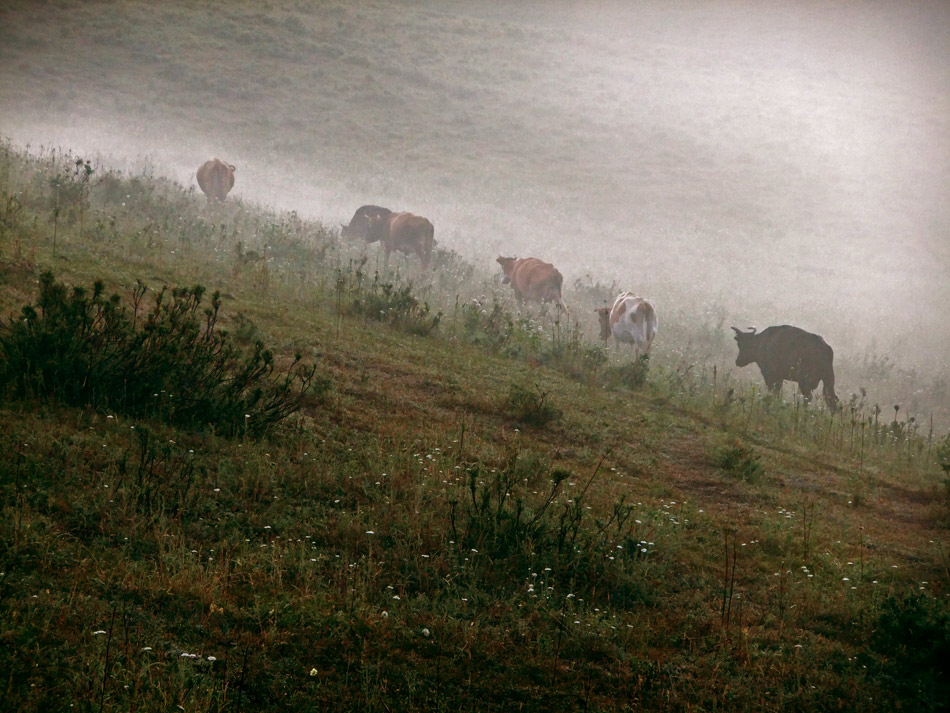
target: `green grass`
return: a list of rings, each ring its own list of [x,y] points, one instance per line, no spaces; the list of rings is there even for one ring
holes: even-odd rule
[[[200,284],[222,295],[216,323],[247,348],[259,338],[284,374],[298,352],[327,381],[320,394],[301,397],[300,408],[256,437],[169,426],[158,414],[131,415],[91,404],[67,405],[54,393],[0,396],[0,625],[3,698],[16,710],[325,710],[809,710],[939,710],[945,700],[942,637],[946,635],[948,503],[940,432],[932,437],[898,412],[883,415],[857,399],[841,413],[773,399],[717,368],[660,357],[630,365],[552,314],[516,313],[510,294],[493,289],[491,277],[449,250],[427,275],[404,263],[388,274],[370,273],[359,249],[318,223],[236,201],[215,207],[162,177],[117,173],[97,164],[88,190],[56,219],[55,177],[76,166],[74,156],[51,151],[31,156],[4,144],[0,159],[0,314],[10,330],[24,305],[36,302],[44,270],[72,287],[103,280],[104,294],[130,295],[141,279],[150,298],[165,286]],[[904,629],[915,632],[914,646],[904,646]]]

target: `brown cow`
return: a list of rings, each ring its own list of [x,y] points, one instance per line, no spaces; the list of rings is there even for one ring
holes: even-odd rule
[[[364,205],[357,210],[349,224],[342,229],[341,236],[347,238],[361,238],[368,243],[380,241],[385,249],[385,263],[388,268],[390,254],[394,249],[404,253],[414,253],[419,256],[423,270],[428,268],[435,242],[433,225],[428,219],[408,212],[394,213],[388,209],[372,205]]]
[[[223,202],[234,184],[234,176],[235,166],[223,162],[214,157],[200,166],[196,174],[197,181],[200,188],[206,195],[209,201],[215,200]]]
[[[501,265],[504,275],[503,284],[511,284],[517,298],[523,304],[526,300],[530,300],[542,302],[553,301],[566,311],[568,310],[562,298],[561,291],[563,280],[563,276],[552,264],[544,262],[536,258],[525,258],[503,257],[499,256],[496,261]]]

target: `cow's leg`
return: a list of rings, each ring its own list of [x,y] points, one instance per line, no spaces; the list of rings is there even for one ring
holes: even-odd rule
[[[839,406],[838,398],[834,390],[834,377],[833,376],[826,376],[823,380],[823,398],[830,409],[835,409]]]
[[[817,387],[817,383],[805,381],[800,381],[799,386],[803,399],[806,404],[811,402],[813,390]]]
[[[831,409],[836,409],[839,405],[839,401],[837,396],[833,389],[828,387],[827,384],[823,387],[823,397],[827,405]]]
[[[780,395],[783,382],[782,378],[774,373],[763,368],[760,365],[760,369],[767,388],[775,397]]]
[[[423,246],[417,246],[415,251],[419,258],[423,272],[424,271],[428,270],[429,262],[431,255],[427,254]]]

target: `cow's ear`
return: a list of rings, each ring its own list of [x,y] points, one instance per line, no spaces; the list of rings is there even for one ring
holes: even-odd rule
[[[741,330],[733,326],[731,328],[735,333],[737,336],[741,334],[742,334]]]

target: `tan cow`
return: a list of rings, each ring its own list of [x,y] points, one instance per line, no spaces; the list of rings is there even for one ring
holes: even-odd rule
[[[566,311],[568,310],[562,298],[561,291],[563,280],[563,276],[552,264],[544,262],[536,258],[525,258],[503,257],[499,256],[496,261],[501,265],[504,275],[503,284],[511,284],[517,298],[523,304],[526,300],[530,300],[542,302],[553,301]]]
[[[197,181],[200,188],[206,195],[209,201],[215,200],[223,202],[234,184],[234,178],[235,166],[223,162],[216,158],[207,161],[200,166],[196,174]]]
[[[342,227],[341,236],[345,238],[361,238],[369,243],[378,241],[382,243],[385,251],[385,263],[388,268],[390,253],[394,250],[409,254],[414,253],[419,256],[423,270],[428,268],[435,242],[434,235],[434,227],[428,219],[408,212],[394,213],[388,209],[372,205],[365,205],[358,209],[348,225]]]
[[[657,331],[658,323],[654,307],[648,300],[636,296],[631,292],[624,292],[617,296],[612,307],[603,307],[595,310],[599,315],[602,339],[606,342],[613,336],[619,349],[620,342],[633,343],[637,357],[648,354]]]

